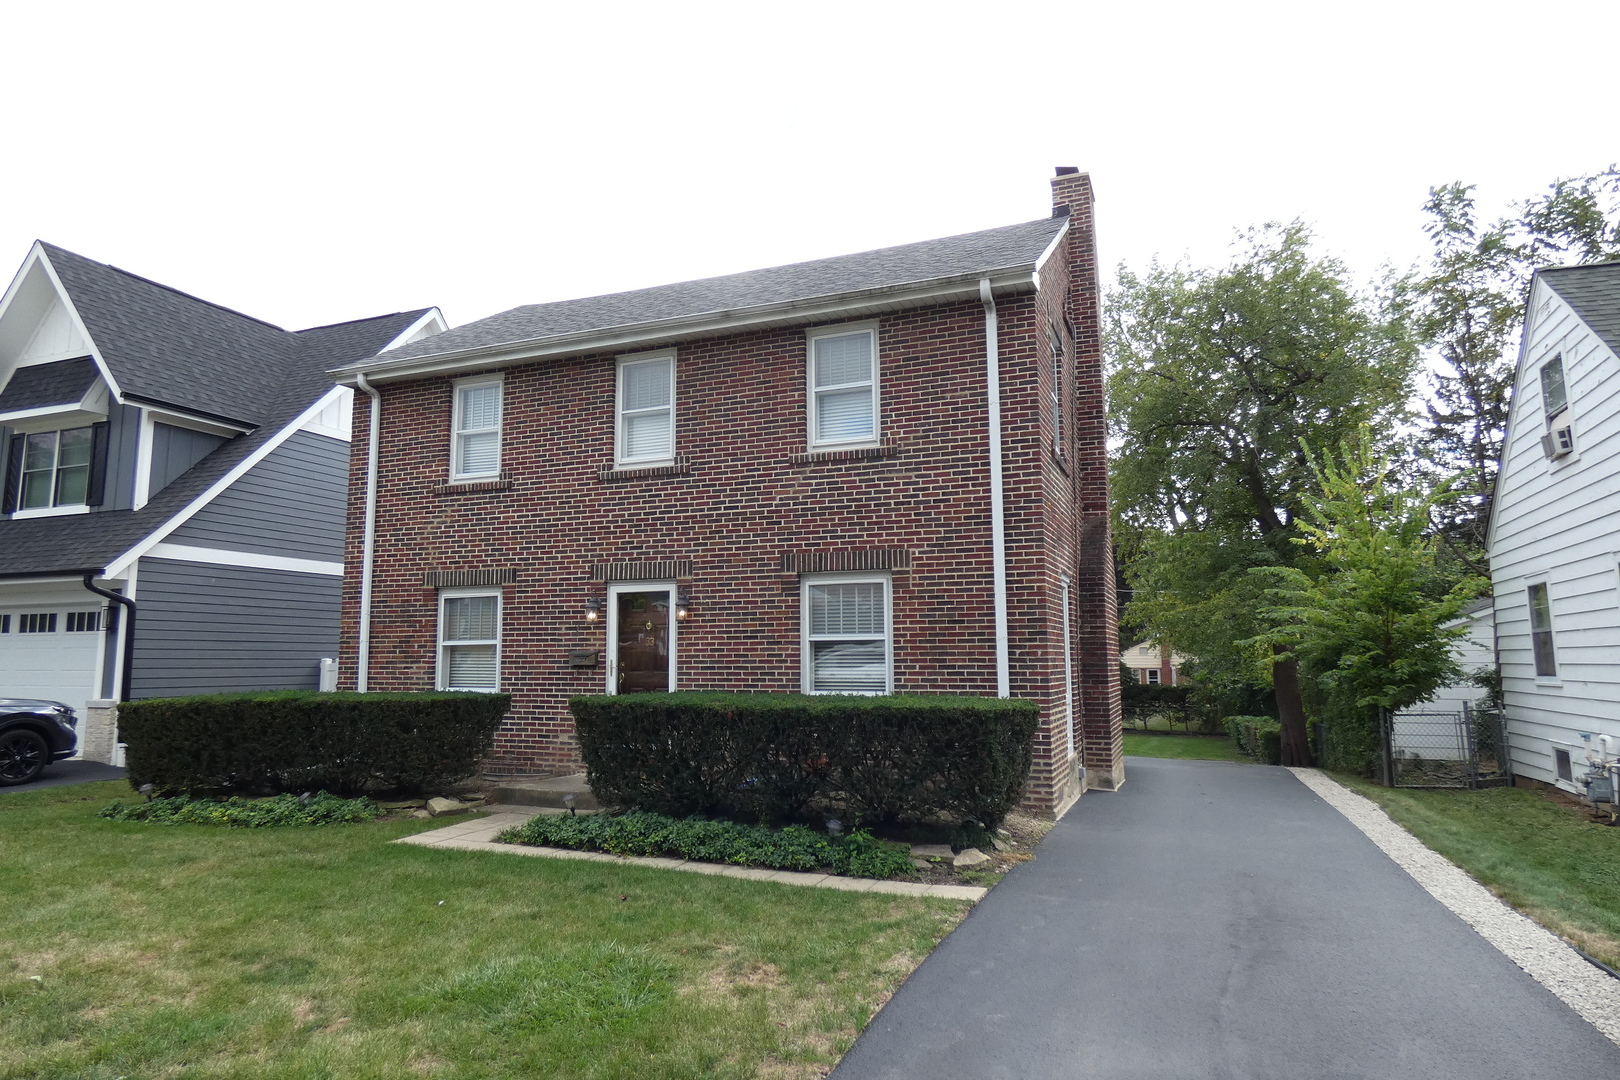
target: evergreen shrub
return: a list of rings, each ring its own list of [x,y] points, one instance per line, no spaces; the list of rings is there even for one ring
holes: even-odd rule
[[[570,702],[581,752],[595,794],[609,802],[679,817],[702,814],[749,820],[788,821],[813,807],[830,808],[856,821],[972,819],[993,827],[1017,804],[1030,769],[1038,707],[1019,700],[942,696],[864,696],[682,692],[579,697]]]
[[[668,857],[796,871],[828,871],[853,877],[898,878],[915,877],[908,846],[883,842],[860,830],[841,838],[829,837],[797,824],[779,830],[760,825],[693,818],[684,820],[650,812],[632,812],[617,816],[542,815],[495,837],[500,842],[609,852],[618,855]]]
[[[412,794],[468,777],[492,748],[494,735],[511,702],[509,695],[466,693],[319,693],[311,691],[281,691],[133,701],[119,705],[119,737],[128,744],[127,761],[131,785],[152,784],[159,794],[237,792],[265,794],[319,790],[348,794],[380,789]]]
[[[1265,716],[1227,716],[1224,722],[1235,748],[1240,752],[1262,763],[1276,765],[1281,761],[1281,725],[1277,719]]]

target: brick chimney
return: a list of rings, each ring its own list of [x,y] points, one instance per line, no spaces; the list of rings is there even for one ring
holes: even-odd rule
[[[1078,653],[1079,728],[1088,788],[1116,789],[1124,780],[1118,656],[1117,603],[1110,531],[1105,384],[1100,325],[1100,288],[1094,232],[1094,197],[1089,175],[1072,166],[1059,166],[1052,181],[1053,216],[1067,216],[1070,226],[1064,242],[1071,277],[1066,311],[1074,332],[1074,446],[1077,459],[1078,551],[1075,598],[1078,620]]]

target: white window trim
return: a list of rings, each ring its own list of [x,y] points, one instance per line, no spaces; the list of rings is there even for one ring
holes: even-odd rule
[[[615,371],[615,464],[641,467],[673,463],[676,456],[677,374],[678,365],[674,348],[617,356]],[[624,408],[624,373],[627,368],[663,360],[669,361],[670,369],[669,402],[668,406],[670,435],[668,455],[632,457],[626,453],[626,412]],[[649,413],[665,407],[635,410],[639,413]]]
[[[504,608],[503,592],[499,587],[440,588],[437,599],[436,638],[436,665],[435,688],[442,691],[498,692],[501,685],[502,647]],[[495,639],[468,639],[446,642],[444,601],[451,598],[492,596],[496,599]],[[446,661],[446,646],[488,645],[495,645],[495,686],[491,689],[447,686],[448,668]]]
[[[606,631],[607,636],[606,693],[613,696],[619,693],[617,682],[618,668],[618,596],[624,593],[653,592],[667,591],[669,598],[669,616],[667,622],[668,671],[667,686],[670,693],[677,690],[678,620],[675,615],[679,592],[677,583],[672,581],[610,583],[607,587],[607,608]]]
[[[879,349],[878,322],[868,321],[817,328],[809,331],[806,338],[807,440],[811,450],[857,448],[880,445],[882,432],[881,419],[881,371]],[[835,441],[821,441],[817,440],[818,400],[815,378],[815,344],[818,339],[856,335],[860,333],[870,334],[872,362],[872,435],[858,439]],[[839,384],[825,389],[846,388],[864,384]]]
[[[806,694],[826,694],[834,691],[818,691],[813,688],[812,645],[809,592],[812,586],[839,583],[879,583],[883,585],[884,602],[885,684],[882,694],[894,694],[894,635],[892,574],[884,573],[845,572],[801,575],[800,585],[801,691]],[[841,635],[823,638],[818,640],[855,640],[855,638]],[[859,635],[865,639],[871,635]]]
[[[55,502],[61,469],[61,436],[68,431],[93,430],[93,424],[83,424],[68,428],[50,428],[33,432],[16,432],[24,437],[23,460],[18,470],[17,506],[10,516],[15,519],[53,516],[88,512],[90,508],[85,502],[59,503]],[[29,473],[26,469],[27,451],[27,440],[35,435],[54,434],[56,438],[52,451],[52,462],[49,481],[50,503],[44,506],[26,508],[22,505]],[[92,435],[89,475],[93,475],[95,470],[94,439]]]
[[[498,373],[456,380],[452,383],[452,416],[450,438],[450,480],[455,481],[492,478],[499,476],[501,470],[502,444],[505,411],[503,375]],[[464,429],[462,425],[462,389],[490,385],[501,387],[500,416],[495,428]],[[492,431],[496,434],[496,455],[493,469],[479,472],[468,472],[461,469],[460,443],[462,435]]]
[[[1549,578],[1543,574],[1524,578],[1523,593],[1526,604],[1527,631],[1529,639],[1531,668],[1537,685],[1561,685],[1563,668],[1558,659],[1557,638],[1552,607],[1552,597]],[[1546,594],[1548,610],[1548,626],[1545,632],[1549,635],[1551,655],[1555,674],[1550,675],[1539,674],[1535,654],[1535,638],[1536,634],[1534,604],[1529,591],[1538,585],[1542,587]]]

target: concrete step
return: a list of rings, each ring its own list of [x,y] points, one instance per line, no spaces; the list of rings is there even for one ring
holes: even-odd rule
[[[498,785],[489,792],[488,798],[491,803],[543,807],[564,808],[569,805],[565,797],[571,793],[574,797],[573,808],[579,811],[596,810],[601,807],[586,782],[585,773],[537,780],[509,781]]]

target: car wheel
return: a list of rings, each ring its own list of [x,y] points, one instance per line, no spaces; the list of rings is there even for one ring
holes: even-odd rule
[[[14,729],[0,735],[0,786],[11,786],[29,782],[37,778],[50,760],[50,753],[46,741],[36,732],[26,729]]]

